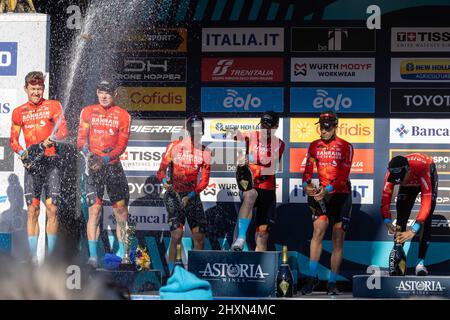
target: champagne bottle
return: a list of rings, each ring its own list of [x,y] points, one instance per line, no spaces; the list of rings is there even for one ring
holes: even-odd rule
[[[293,291],[294,283],[292,273],[288,263],[287,252],[287,246],[283,246],[283,250],[282,263],[278,270],[276,281],[276,297],[293,297]]]
[[[321,210],[321,215],[325,215],[327,212],[325,203],[323,199],[319,201],[315,201],[319,204],[320,212]],[[316,186],[314,186],[314,190],[317,194],[317,190],[318,191]],[[310,180],[308,180],[307,183],[310,184],[313,182]]]
[[[406,275],[407,267],[406,255],[403,248],[403,245],[396,242],[396,235],[394,235],[394,245],[390,253],[389,258],[389,272],[390,276],[404,276]],[[400,232],[400,226],[396,226],[396,233]]]
[[[176,258],[173,269],[171,273],[171,276],[174,272],[176,267],[179,266],[183,268],[184,268],[184,265],[182,261],[181,246],[180,242],[179,244],[178,242],[176,249]]]

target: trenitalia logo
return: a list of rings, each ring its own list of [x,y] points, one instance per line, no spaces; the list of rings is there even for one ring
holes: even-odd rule
[[[343,139],[351,143],[374,143],[374,119],[363,119],[359,118],[351,119],[344,119],[340,118],[337,130],[337,135]],[[320,129],[318,123],[316,126],[317,118],[290,118],[290,142],[303,142],[308,143],[320,138]]]
[[[450,144],[450,125],[448,120],[442,119],[390,119],[390,143],[407,143],[428,144],[431,142],[435,143]]]
[[[254,57],[250,58],[202,58],[202,82],[208,82],[279,82],[283,81],[283,58],[261,58]]]
[[[374,170],[374,149],[354,149],[353,161],[351,171],[350,173],[355,174],[373,174]],[[307,148],[290,148],[290,172],[297,173],[304,172],[306,163]],[[314,166],[314,172],[318,172],[316,166]]]
[[[409,82],[416,81],[439,82],[450,82],[450,59],[432,58],[411,58],[407,59],[403,58],[391,58],[391,82]]]
[[[119,105],[130,111],[186,111],[186,88],[182,87],[144,87],[130,88],[122,87],[118,90],[119,98],[118,105]]]

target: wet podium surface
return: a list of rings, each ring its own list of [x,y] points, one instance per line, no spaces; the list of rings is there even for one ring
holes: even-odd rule
[[[94,275],[101,277],[107,281],[118,287],[125,289],[131,293],[153,292],[158,291],[162,285],[161,271],[153,269],[142,271],[97,269]]]

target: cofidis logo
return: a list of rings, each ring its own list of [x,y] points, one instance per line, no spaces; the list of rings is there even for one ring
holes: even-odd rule
[[[351,143],[374,143],[374,119],[364,119],[360,118],[352,119],[344,119],[340,118],[337,130],[337,135],[343,139]],[[318,124],[314,124],[318,121],[317,118],[291,118],[290,125],[290,142],[303,142],[308,143],[320,138],[320,129]]]

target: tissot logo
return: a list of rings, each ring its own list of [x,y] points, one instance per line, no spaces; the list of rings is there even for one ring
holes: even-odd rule
[[[315,52],[320,51],[343,52],[371,52],[375,51],[375,32],[366,28],[352,27],[300,27],[291,29],[291,52]]]
[[[392,113],[408,113],[412,112],[419,113],[433,113],[450,112],[450,90],[445,88],[391,88],[391,99],[390,104]]]
[[[395,52],[406,52],[410,51],[421,52],[446,52],[450,51],[450,28],[392,28],[391,37],[391,50]]]

